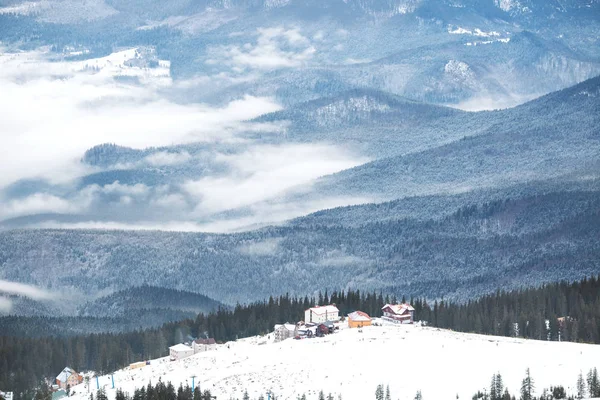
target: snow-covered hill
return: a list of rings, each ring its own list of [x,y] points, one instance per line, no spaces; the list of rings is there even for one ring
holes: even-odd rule
[[[580,371],[586,372],[600,363],[600,346],[596,345],[537,341],[459,333],[440,329],[416,326],[374,326],[365,328],[361,331],[343,327],[339,332],[324,338],[296,340],[291,339],[278,343],[273,342],[273,336],[249,338],[220,345],[216,351],[201,353],[182,360],[170,362],[168,358],[152,360],[150,365],[136,370],[123,369],[114,374],[115,389],[112,389],[111,375],[99,377],[99,383],[106,388],[109,399],[114,399],[117,387],[132,394],[135,389],[159,381],[170,381],[177,386],[181,383],[191,385],[191,376],[196,376],[195,383],[203,389],[208,389],[219,398],[241,398],[246,388],[252,399],[271,390],[281,399],[296,399],[297,394],[306,393],[309,399],[316,399],[319,391],[343,395],[344,399],[373,398],[377,384],[389,384],[393,399],[413,399],[417,390],[421,391],[424,399],[468,399],[477,391],[487,387],[493,374],[500,372],[508,389],[517,394],[526,369],[530,368],[538,394],[549,385],[563,385],[569,394],[573,394],[577,377]],[[83,384],[73,388],[74,400],[86,400],[89,396],[86,388]],[[92,379],[92,391],[97,383]]]

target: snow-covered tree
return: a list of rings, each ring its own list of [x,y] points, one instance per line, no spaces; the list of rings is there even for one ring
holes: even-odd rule
[[[533,398],[533,393],[535,388],[533,378],[531,377],[530,370],[531,369],[527,368],[526,373],[526,377],[523,379],[521,387],[521,400],[532,400]]]
[[[377,400],[384,400],[384,388],[382,384],[379,384],[376,389],[375,395],[376,399]]]
[[[108,398],[104,390],[104,389],[100,388],[102,389],[98,389],[96,396],[96,400],[108,400]]]
[[[580,370],[580,373],[578,377],[576,387],[577,393],[576,395],[577,399],[581,399],[585,397],[586,393],[586,388],[585,383],[582,372]]]
[[[588,392],[590,397],[595,398],[600,396],[600,380],[599,380],[597,368],[594,368],[589,371],[587,376]]]

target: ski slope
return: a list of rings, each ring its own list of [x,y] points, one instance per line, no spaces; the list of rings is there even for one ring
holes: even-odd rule
[[[273,335],[243,339],[218,346],[217,350],[198,354],[179,361],[169,361],[168,357],[150,361],[150,365],[134,370],[124,369],[114,373],[115,389],[112,389],[111,375],[99,377],[99,384],[107,389],[108,398],[113,400],[117,387],[133,395],[134,390],[151,382],[170,381],[177,387],[180,383],[192,385],[191,377],[195,375],[195,383],[222,399],[241,398],[246,388],[252,399],[271,390],[281,399],[297,399],[297,394],[306,393],[309,399],[316,399],[320,390],[337,395],[341,394],[344,399],[373,399],[377,384],[389,385],[393,399],[413,399],[417,390],[421,390],[424,399],[470,399],[475,392],[487,388],[493,374],[500,372],[508,389],[517,396],[526,368],[530,368],[537,394],[550,385],[563,385],[569,394],[574,393],[576,380],[580,370],[585,374],[591,367],[600,367],[600,346],[583,344],[538,341],[460,333],[430,327],[389,325],[367,327],[362,330],[343,328],[338,332],[323,338],[295,340],[291,339],[273,344]],[[89,397],[86,386],[82,384],[72,389],[75,399],[85,400]],[[92,390],[96,389],[96,381],[92,378]]]

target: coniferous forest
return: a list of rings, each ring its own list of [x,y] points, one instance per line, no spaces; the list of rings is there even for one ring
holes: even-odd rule
[[[207,314],[199,314],[196,318],[165,324],[159,328],[119,334],[100,334],[66,337],[49,336],[33,337],[10,335],[0,325],[0,387],[11,388],[15,393],[16,399],[31,398],[31,390],[39,386],[45,378],[53,378],[67,365],[79,370],[93,370],[99,373],[107,373],[137,361],[151,359],[167,355],[169,346],[197,337],[214,337],[219,343],[271,332],[276,323],[301,321],[305,309],[315,304],[336,303],[342,316],[357,309],[376,317],[381,315],[381,308],[385,303],[409,300],[415,308],[415,318],[428,325],[459,331],[537,339],[600,343],[600,278],[594,277],[579,282],[550,284],[539,288],[508,292],[499,292],[465,303],[438,301],[429,302],[423,299],[398,299],[381,294],[356,291],[338,291],[321,293],[315,298],[295,298],[284,296],[246,305],[237,305],[233,310],[223,309]],[[31,326],[28,331],[35,331],[35,326]]]

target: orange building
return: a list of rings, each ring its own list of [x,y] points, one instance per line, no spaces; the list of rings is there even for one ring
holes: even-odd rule
[[[347,319],[349,328],[360,328],[366,326],[370,326],[372,322],[371,317],[367,313],[360,311],[356,311],[349,314]]]

